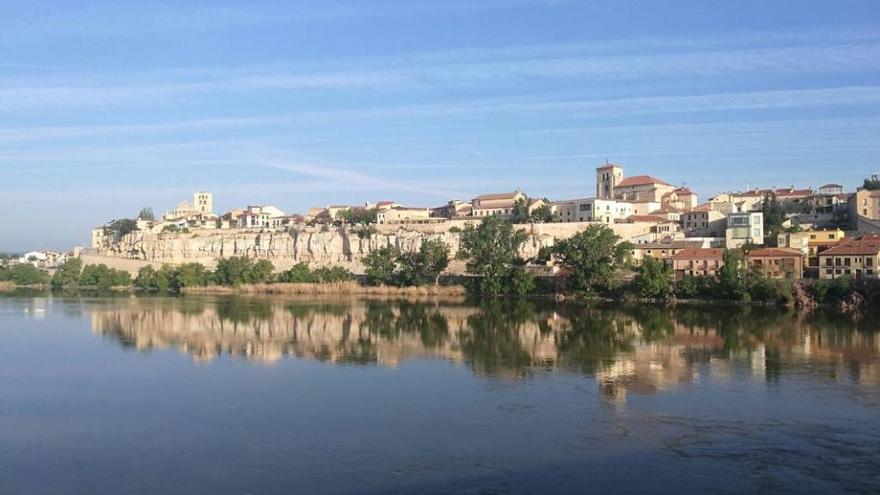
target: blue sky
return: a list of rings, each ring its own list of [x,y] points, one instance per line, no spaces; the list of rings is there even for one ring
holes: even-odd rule
[[[273,2],[269,1],[28,1],[0,3],[0,251],[70,247],[87,243],[89,229],[112,218],[134,216],[142,205],[161,213],[197,190],[213,191],[218,211],[249,204],[273,204],[293,213],[314,206],[392,199],[416,206],[431,206],[481,193],[521,188],[531,195],[561,198],[589,196],[594,192],[594,168],[607,160],[623,164],[628,175],[649,174],[694,188],[702,196],[750,186],[816,186],[833,181],[852,189],[877,168],[880,129],[880,6],[876,1],[640,1],[490,0]]]

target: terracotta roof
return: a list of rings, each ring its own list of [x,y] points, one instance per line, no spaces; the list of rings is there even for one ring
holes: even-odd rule
[[[617,187],[626,187],[643,185],[656,184],[665,185],[669,186],[671,185],[659,179],[646,175],[640,175],[638,176],[628,177],[624,179],[619,183],[614,186]]]
[[[480,195],[474,198],[474,200],[502,200],[506,199],[509,200],[515,199],[517,195],[522,193],[519,191],[512,191],[514,192],[488,194]]]
[[[795,256],[799,257],[803,256],[802,251],[791,248],[760,248],[751,250],[748,254],[749,257],[788,257]]]
[[[677,194],[683,195],[694,194],[693,191],[686,187],[681,187],[674,190]]]
[[[809,196],[813,194],[813,190],[809,189],[779,188],[777,189],[754,189],[747,191],[732,193],[734,196],[755,197],[762,197],[771,193],[775,193],[777,197],[786,197]]]
[[[875,255],[880,254],[880,237],[872,236],[865,236],[851,240],[846,240],[833,247],[832,247],[818,254],[821,256],[838,255]]]
[[[715,259],[722,260],[724,249],[720,248],[687,248],[680,251],[672,257],[675,260],[708,259]]]
[[[376,206],[394,205],[394,201],[377,201]]]

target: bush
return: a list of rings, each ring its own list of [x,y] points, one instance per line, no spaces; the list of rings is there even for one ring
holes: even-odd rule
[[[671,267],[664,262],[656,260],[652,257],[647,257],[639,268],[639,272],[635,280],[635,286],[638,293],[641,297],[650,298],[664,298],[668,296],[671,290],[670,281],[672,274]]]
[[[290,269],[278,275],[279,282],[292,283],[311,283],[315,281],[315,278],[309,268],[308,264],[300,262],[296,264]]]
[[[216,283],[226,286],[235,286],[250,283],[263,283],[268,282],[272,279],[272,275],[274,268],[270,261],[263,260],[253,263],[250,259],[243,257],[233,257],[219,260],[217,266],[214,276]]]
[[[78,258],[72,258],[64,262],[56,271],[51,280],[51,285],[56,288],[77,286],[79,283],[80,277],[83,267],[82,261]]]
[[[83,287],[95,287],[101,289],[107,289],[119,286],[130,286],[132,282],[130,274],[125,271],[110,268],[103,264],[97,265],[89,265],[84,267],[79,280],[79,285]]]
[[[477,287],[480,293],[489,296],[497,296],[507,293],[516,293],[522,286],[523,275],[518,271],[522,269],[518,253],[519,248],[525,241],[527,236],[524,232],[513,229],[511,224],[495,216],[485,217],[478,227],[468,226],[461,236],[461,245],[458,255],[459,259],[466,260],[466,267],[468,272],[479,277]]]
[[[597,289],[602,290],[609,289],[617,268],[621,267],[632,248],[631,244],[627,242],[620,242],[620,237],[615,234],[613,230],[604,225],[591,225],[584,230],[569,238],[557,241],[553,248],[553,252],[559,260],[560,265],[567,270],[574,291],[590,292]]]
[[[332,267],[321,267],[313,271],[313,275],[318,282],[327,283],[347,282],[354,279],[354,275],[348,270],[343,267],[337,266]]]
[[[401,255],[398,249],[392,246],[387,246],[373,250],[364,257],[363,262],[368,283],[375,285],[391,285],[395,283],[397,279],[396,273],[398,261]]]
[[[6,281],[10,281],[18,285],[40,285],[48,283],[49,279],[48,275],[34,266],[28,263],[24,263],[7,268],[3,277]]]

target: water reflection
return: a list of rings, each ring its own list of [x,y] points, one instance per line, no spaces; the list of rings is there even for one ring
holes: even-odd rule
[[[374,364],[393,367],[408,359],[435,358],[466,365],[479,375],[518,378],[541,372],[574,372],[594,377],[604,396],[620,403],[631,393],[654,393],[698,382],[704,375],[718,382],[743,372],[771,384],[789,374],[810,373],[827,378],[873,386],[880,384],[880,369],[877,364],[880,336],[873,321],[858,321],[825,315],[807,317],[778,309],[726,307],[589,306],[544,304],[529,302],[495,302],[478,306],[449,303],[363,300],[316,302],[253,298],[186,298],[174,299],[129,299],[88,306],[92,329],[97,334],[113,338],[123,346],[142,350],[174,348],[203,363],[224,355],[271,364],[287,356],[339,363]]]

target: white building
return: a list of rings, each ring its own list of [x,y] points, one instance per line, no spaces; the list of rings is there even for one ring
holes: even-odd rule
[[[748,243],[756,245],[764,245],[763,213],[759,212],[736,212],[727,216],[726,243],[727,249],[734,249],[739,248]]]
[[[636,209],[632,203],[594,198],[583,198],[581,199],[564,200],[551,203],[551,209],[557,222],[599,222],[610,224],[618,220],[623,220],[633,215]]]

